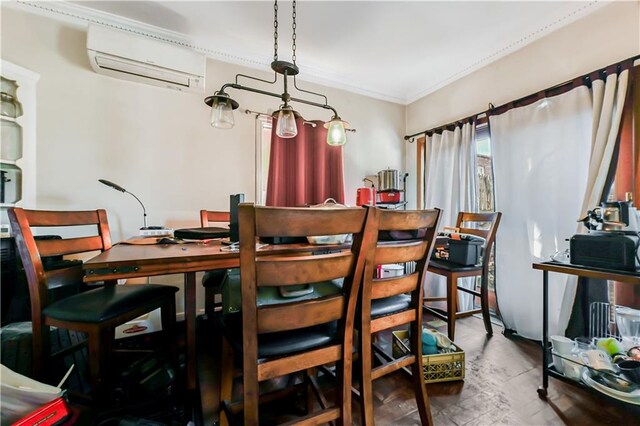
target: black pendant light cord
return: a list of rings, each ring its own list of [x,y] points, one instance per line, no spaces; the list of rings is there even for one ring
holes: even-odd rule
[[[274,80],[269,80],[263,79],[243,74],[237,74],[235,77],[235,84],[229,83],[222,86],[221,90],[215,93],[225,93],[225,89],[230,88],[241,90],[245,90],[260,94],[281,98],[282,94],[276,94],[258,89],[255,89],[244,86],[239,82],[239,77],[271,84],[277,83],[277,72],[274,72]],[[318,103],[297,98],[290,98],[289,101],[304,103],[309,105],[331,110],[335,116],[338,116],[337,111],[328,104],[328,99],[325,95],[298,87],[295,74],[293,77],[294,86],[297,91],[317,96],[324,100],[324,104]],[[292,5],[292,62],[296,66],[296,46],[297,33],[296,35],[297,24],[296,20],[297,16],[297,5],[296,0],[293,0]],[[274,3],[274,61],[278,61],[278,2],[275,0]],[[286,82],[287,76],[285,73],[285,93],[286,91]]]
[[[278,7],[277,0],[275,0],[274,3],[274,55],[273,60],[276,61],[278,60],[278,18],[277,20]]]
[[[273,24],[274,32],[274,52],[273,56],[274,60],[270,67],[275,71],[273,80],[267,80],[244,74],[236,74],[234,83],[227,83],[223,85],[219,91],[214,92],[214,95],[205,98],[205,103],[210,106],[213,106],[215,102],[231,102],[233,109],[238,108],[238,103],[229,97],[225,90],[228,88],[247,91],[263,95],[279,98],[284,102],[284,106],[288,106],[288,102],[296,102],[332,111],[333,115],[332,120],[339,119],[337,111],[328,104],[328,98],[323,94],[303,89],[297,86],[296,75],[299,71],[296,64],[297,34],[297,4],[296,0],[292,0],[292,63],[278,60],[278,1],[274,0],[274,20]],[[240,83],[238,79],[243,78],[269,84],[276,84],[278,80],[278,74],[284,75],[284,93],[279,94],[260,89],[245,86]],[[287,89],[287,81],[288,77],[293,77],[294,88],[300,92],[312,95],[317,96],[323,99],[324,103],[316,102],[304,99],[291,97]]]
[[[295,66],[296,64],[296,0],[293,0],[292,5],[293,10],[292,13],[292,61]]]

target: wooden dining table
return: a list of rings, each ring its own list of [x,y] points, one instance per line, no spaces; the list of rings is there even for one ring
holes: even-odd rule
[[[84,263],[84,282],[88,283],[109,280],[134,278],[176,274],[184,274],[184,309],[186,328],[186,374],[187,390],[195,391],[197,383],[196,360],[196,272],[240,267],[239,250],[231,250],[217,239],[204,243],[170,244],[158,244],[144,245],[119,243]],[[309,244],[259,245],[258,255],[295,253],[310,250]],[[349,246],[343,244],[315,246],[317,250],[327,250],[342,249]]]
[[[239,267],[239,256],[238,251],[221,251],[222,245],[218,242],[206,244],[155,244],[151,245],[121,244],[116,245],[84,263],[84,282],[88,283],[116,279],[125,279],[175,274],[184,274],[184,311],[186,327],[186,384],[188,390],[196,390],[196,273],[201,271]]]

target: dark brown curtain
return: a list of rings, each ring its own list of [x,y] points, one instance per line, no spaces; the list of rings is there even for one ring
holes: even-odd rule
[[[344,203],[344,180],[342,147],[329,146],[326,142],[327,131],[322,121],[314,121],[315,127],[309,124],[304,124],[302,119],[298,118],[296,122],[299,134],[294,138],[286,139],[279,138],[275,133],[276,122],[273,120],[270,157],[267,189],[266,206],[296,207],[322,203],[328,198],[333,198],[339,203]]]

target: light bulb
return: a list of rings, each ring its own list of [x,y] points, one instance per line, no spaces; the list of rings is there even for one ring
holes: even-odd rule
[[[230,129],[234,127],[234,119],[232,107],[231,102],[227,100],[220,101],[215,99],[212,106],[211,117],[211,126],[216,128],[225,129]]]
[[[345,122],[338,117],[334,117],[331,121],[325,124],[325,126],[328,130],[327,131],[327,144],[334,146],[340,146],[344,145],[347,141],[346,137]]]
[[[281,138],[294,138],[297,134],[297,127],[294,112],[290,107],[285,107],[279,110],[276,129],[276,134]]]

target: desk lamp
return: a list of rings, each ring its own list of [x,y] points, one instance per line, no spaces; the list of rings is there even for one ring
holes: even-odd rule
[[[103,179],[99,179],[99,182],[116,190],[121,192],[130,194],[132,196],[139,202],[142,207],[143,211],[143,226],[140,230],[140,234],[146,236],[166,235],[170,235],[174,232],[172,229],[161,226],[147,226],[147,216],[146,209],[144,205],[138,197],[132,193],[128,191],[119,185],[110,181]]]

